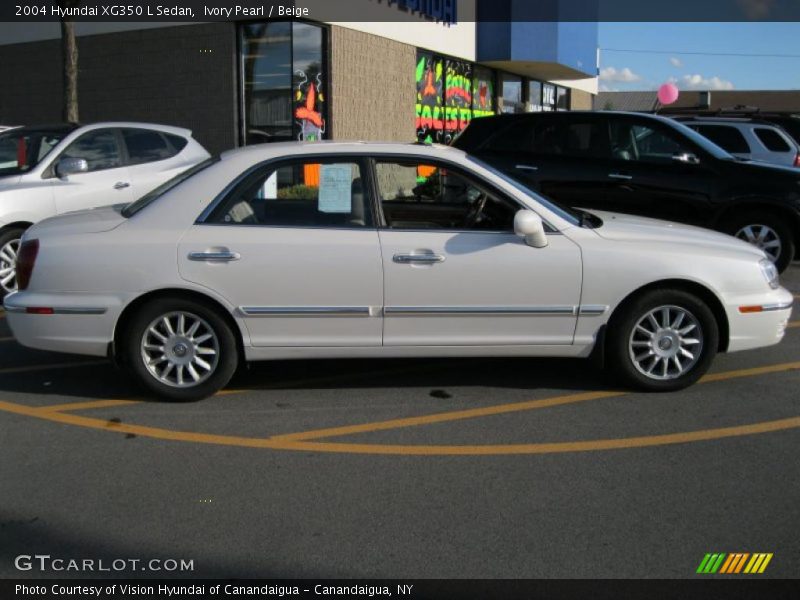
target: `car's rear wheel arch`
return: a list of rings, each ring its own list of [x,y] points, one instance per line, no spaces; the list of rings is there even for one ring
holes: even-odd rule
[[[165,299],[190,300],[203,304],[223,319],[233,334],[236,341],[237,351],[240,364],[245,364],[245,356],[242,333],[241,329],[228,309],[215,299],[202,293],[191,290],[176,288],[174,289],[164,289],[152,291],[138,297],[127,305],[117,321],[114,333],[113,347],[108,352],[116,361],[119,357],[119,350],[122,346],[122,338],[129,328],[131,322],[140,309],[153,301]]]
[[[635,290],[628,295],[616,306],[609,319],[608,324],[609,328],[613,327],[616,320],[620,319],[625,313],[626,308],[630,306],[643,295],[654,290],[674,290],[686,292],[696,297],[706,304],[712,313],[719,329],[719,342],[717,350],[724,353],[727,349],[729,344],[729,323],[722,303],[713,291],[699,283],[687,280],[675,279],[668,279],[650,283]]]

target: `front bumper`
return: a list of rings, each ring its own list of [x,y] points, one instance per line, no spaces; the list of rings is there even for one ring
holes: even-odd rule
[[[793,295],[782,287],[765,294],[738,296],[728,301],[725,306],[729,327],[729,340],[728,351],[732,352],[768,346],[779,343],[783,338],[792,313]]]

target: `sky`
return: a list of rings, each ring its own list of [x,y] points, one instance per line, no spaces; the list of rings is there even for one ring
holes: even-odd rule
[[[800,22],[760,23],[606,23],[599,23],[600,67],[600,91],[654,90],[664,83],[672,81],[682,90],[743,90],[800,89]],[[786,57],[756,55],[794,55]]]

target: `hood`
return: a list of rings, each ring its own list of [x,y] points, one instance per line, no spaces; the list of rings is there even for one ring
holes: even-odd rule
[[[52,233],[65,234],[84,234],[104,232],[115,228],[127,220],[121,215],[121,211],[125,204],[120,204],[114,206],[97,208],[66,213],[40,221],[28,230],[26,237],[30,238],[42,234]]]
[[[630,242],[671,244],[685,246],[689,245],[699,249],[727,251],[748,254],[761,258],[765,257],[763,251],[748,243],[737,239],[729,235],[694,226],[631,215],[593,210],[587,210],[603,219],[603,226],[592,230],[602,237],[613,241]]]

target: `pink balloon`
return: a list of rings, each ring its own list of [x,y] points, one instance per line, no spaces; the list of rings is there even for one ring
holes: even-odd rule
[[[658,88],[658,99],[662,105],[669,105],[677,101],[679,94],[678,88],[672,83],[665,83]]]

